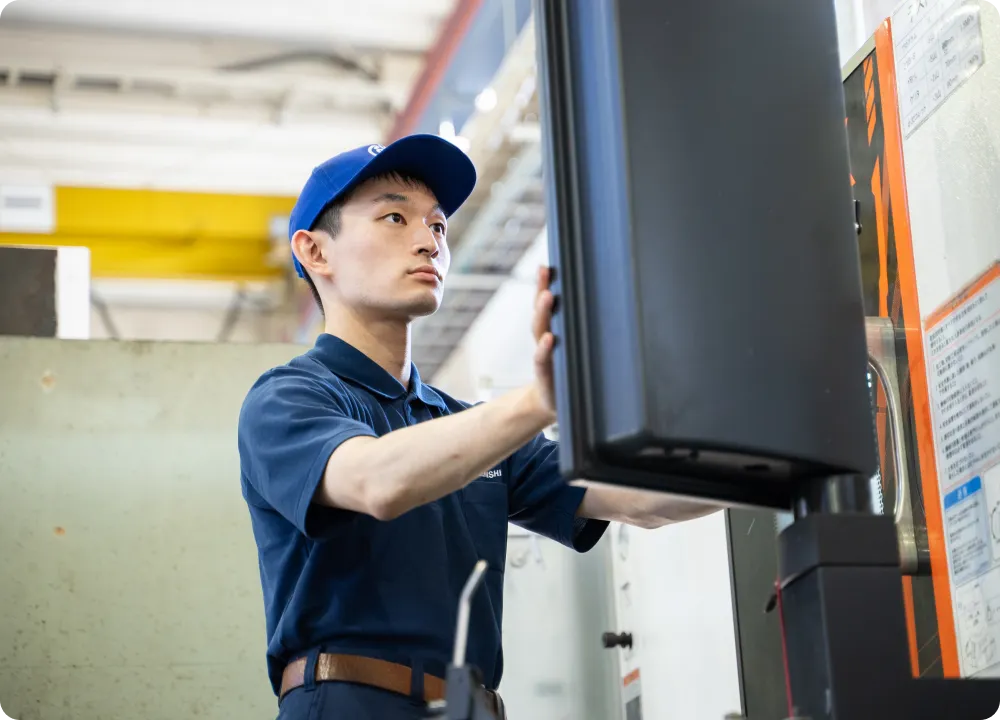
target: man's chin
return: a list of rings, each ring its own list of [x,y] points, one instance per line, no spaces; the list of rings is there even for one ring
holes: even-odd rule
[[[424,298],[419,300],[415,300],[405,304],[400,310],[411,319],[415,319],[432,315],[439,309],[441,303],[439,298],[435,297],[431,298]]]
[[[440,306],[439,302],[432,304],[428,304],[412,307],[410,314],[414,319],[423,317],[427,317],[436,313]]]

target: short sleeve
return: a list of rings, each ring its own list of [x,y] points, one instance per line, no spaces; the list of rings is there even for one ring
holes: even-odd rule
[[[575,515],[587,489],[571,485],[564,480],[559,469],[558,444],[540,434],[510,457],[509,476],[510,522],[581,552],[586,552],[597,544],[610,523],[603,521],[579,518]]]
[[[287,371],[264,378],[255,385],[244,402],[239,419],[238,442],[244,476],[254,491],[301,532],[312,539],[328,537],[356,517],[356,513],[314,505],[312,500],[324,474],[329,457],[340,444],[353,437],[378,435],[369,425],[352,416],[347,398],[332,385],[307,375]]]

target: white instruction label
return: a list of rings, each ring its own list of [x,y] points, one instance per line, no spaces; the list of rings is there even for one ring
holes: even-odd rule
[[[979,0],[906,0],[893,12],[891,21],[896,67],[901,123],[904,135],[908,137],[963,83],[983,65],[984,59]]]
[[[1000,462],[1000,309],[1000,264],[996,264],[958,297],[929,318],[927,336],[929,380],[940,486],[943,494],[948,494],[958,485],[978,475]]]
[[[932,421],[956,632],[958,641],[961,676],[1000,676],[1000,262],[995,263],[924,322]]]
[[[946,533],[954,583],[960,586],[978,577],[990,569],[991,561],[991,534],[986,497],[981,478],[976,477],[946,495],[944,499],[944,516]]]

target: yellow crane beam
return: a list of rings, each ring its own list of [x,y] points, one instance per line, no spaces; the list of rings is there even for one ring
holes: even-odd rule
[[[287,217],[295,202],[295,197],[286,197],[73,187],[56,187],[55,192],[55,225],[52,234],[0,233],[0,245],[83,246],[90,248],[92,273],[95,278],[154,278],[246,281],[272,279],[281,276],[285,268],[271,260],[270,226],[275,217]]]

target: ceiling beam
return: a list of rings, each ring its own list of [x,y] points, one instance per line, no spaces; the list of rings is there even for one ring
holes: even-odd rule
[[[0,113],[0,182],[11,184],[36,184],[163,188],[183,190],[249,192],[296,195],[316,163],[346,149],[369,143],[379,136],[377,124],[357,117],[343,119],[333,125],[298,125],[283,129],[253,123],[162,118],[151,123],[121,115],[104,116],[65,112],[55,115],[46,109],[16,113],[9,108]]]
[[[111,30],[121,33],[139,33],[164,36],[206,38],[226,37],[285,42],[320,48],[334,47],[341,51],[391,49],[403,52],[423,52],[434,41],[437,31],[451,4],[450,0],[368,0],[348,3],[331,0],[289,0],[283,3],[274,3],[267,0],[243,0],[235,13],[230,4],[197,0],[172,0],[168,2],[152,0],[22,0],[8,5],[3,14],[4,26],[20,29],[57,28],[83,30]]]
[[[0,72],[5,73],[7,85],[36,88],[59,79],[67,90],[84,89],[92,96],[115,93],[172,99],[198,98],[202,102],[213,99],[276,100],[293,92],[306,107],[350,107],[358,104],[380,106],[386,112],[402,108],[420,66],[416,59],[389,54],[346,56],[324,53],[293,51],[283,46],[233,42],[213,46],[193,41],[160,40],[143,42],[115,35],[93,36],[77,33],[14,32],[0,28]]]

